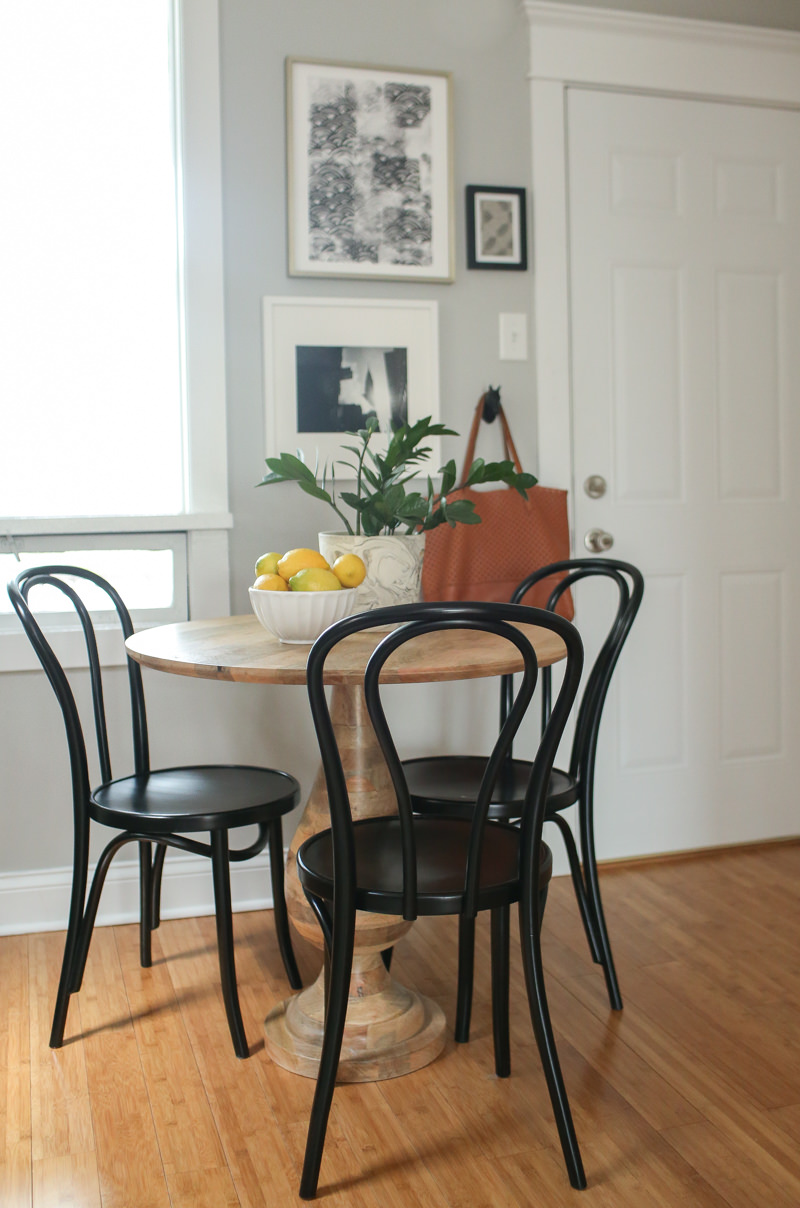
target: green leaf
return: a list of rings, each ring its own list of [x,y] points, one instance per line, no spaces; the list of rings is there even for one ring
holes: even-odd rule
[[[457,478],[457,469],[455,460],[451,459],[442,469],[442,473],[441,494],[446,496],[454,488]]]
[[[368,506],[368,501],[361,497],[351,492],[340,492],[340,498],[349,506],[358,512]]]
[[[298,484],[303,491],[309,495],[325,502],[333,506],[333,500],[330,494],[321,487],[315,484],[302,481]]]
[[[448,522],[453,527],[456,523],[471,524],[476,524],[481,522],[480,518],[475,509],[474,501],[462,499],[449,502],[446,509]]]
[[[304,481],[312,483],[316,481],[314,473],[297,457],[287,453],[283,453],[278,457],[266,459],[266,464],[271,473],[264,478],[258,485],[263,485],[274,482],[291,481],[300,482]]]

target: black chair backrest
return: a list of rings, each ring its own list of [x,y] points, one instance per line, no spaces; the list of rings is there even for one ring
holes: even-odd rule
[[[8,595],[55,693],[65,722],[70,759],[75,809],[85,808],[90,789],[87,753],[80,714],[66,673],[37,621],[29,602],[29,595],[34,588],[44,585],[60,590],[74,607],[84,634],[90,674],[92,705],[101,779],[104,784],[112,779],[112,774],[101,668],[95,631],[89,611],[74,582],[80,580],[88,581],[107,595],[118,617],[124,640],[133,633],[131,618],[122,598],[107,581],[89,570],[67,565],[45,565],[24,570],[8,583]],[[132,717],[134,766],[137,776],[149,772],[149,745],[140,665],[127,658]]]
[[[618,589],[617,606],[605,639],[592,665],[582,694],[577,716],[570,761],[570,774],[585,779],[590,776],[594,765],[600,722],[612,675],[643,598],[644,580],[638,568],[626,562],[607,558],[585,558],[559,561],[534,571],[519,584],[511,599],[520,601],[534,584],[556,573],[564,575],[549,595],[546,610],[554,610],[561,596],[582,579],[603,577],[613,582]],[[542,727],[546,725],[551,706],[551,671],[546,667],[542,677]],[[505,717],[513,688],[510,677],[504,677],[501,692],[501,726]]]
[[[386,660],[405,643],[425,634],[445,630],[477,630],[500,636],[516,647],[523,661],[522,678],[486,766],[474,811],[465,874],[463,914],[474,918],[477,908],[481,846],[495,781],[535,690],[538,674],[537,655],[529,639],[515,624],[537,625],[558,635],[566,646],[565,672],[535,758],[524,807],[521,840],[523,865],[538,879],[538,846],[542,831],[546,790],[557,748],[580,683],[583,660],[582,641],[572,624],[553,612],[516,604],[447,602],[389,607],[351,616],[331,626],[314,643],[307,664],[308,692],[325,774],[330,808],[337,890],[350,902],[355,890],[355,859],[349,796],[324,688],[325,661],[331,650],[346,637],[366,629],[394,624],[399,626],[382,639],[368,661],[363,679],[367,710],[384,756],[397,800],[403,857],[403,917],[412,921],[417,915],[415,818],[402,765],[390,733],[381,701],[379,677]]]

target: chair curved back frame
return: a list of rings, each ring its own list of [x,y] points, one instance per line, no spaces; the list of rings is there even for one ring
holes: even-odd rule
[[[465,868],[461,918],[474,918],[477,911],[481,841],[487,826],[493,790],[514,737],[537,685],[538,667],[535,648],[517,624],[537,625],[560,636],[566,648],[565,671],[533,764],[524,805],[518,846],[519,908],[525,978],[532,1019],[572,1186],[586,1185],[548,1014],[539,941],[542,835],[548,783],[555,755],[580,683],[583,664],[583,642],[572,624],[557,614],[516,603],[448,602],[411,604],[352,615],[328,628],[314,643],[307,662],[308,695],[326,777],[333,856],[332,912],[306,892],[324,930],[330,965],[323,1048],[311,1117],[300,1191],[301,1198],[315,1197],[345,1018],[346,996],[354,945],[357,868],[352,816],[344,772],[324,687],[326,658],[339,642],[365,629],[400,624],[382,639],[368,660],[364,678],[365,703],[397,797],[402,849],[404,918],[412,920],[417,917],[415,823],[403,766],[390,733],[380,696],[379,677],[388,659],[410,640],[443,629],[477,630],[504,638],[518,649],[523,663],[522,683],[508,709],[496,745],[486,764],[473,816]]]
[[[85,580],[107,596],[117,617],[123,641],[135,632],[129,612],[118,591],[99,575],[85,568],[62,564],[48,564],[24,570],[8,583],[8,596],[58,701],[66,729],[73,802],[73,876],[66,942],[50,1042],[52,1048],[61,1046],[70,995],[80,989],[101,892],[113,857],[126,843],[138,843],[140,874],[140,956],[143,967],[151,965],[151,931],[159,926],[161,883],[167,846],[212,859],[216,900],[230,916],[228,861],[244,861],[258,854],[270,843],[271,865],[276,855],[282,861],[281,818],[299,798],[299,786],[292,776],[265,770],[263,774],[285,779],[273,801],[266,795],[256,820],[257,837],[246,846],[231,851],[223,824],[207,844],[166,828],[143,829],[132,811],[128,822],[107,823],[123,830],[108,842],[100,855],[87,897],[90,830],[94,795],[114,785],[101,663],[93,620],[85,601],[69,580]],[[90,780],[88,752],[80,712],[70,682],[28,601],[32,590],[41,587],[57,589],[70,601],[80,622],[88,660],[93,718],[101,783],[93,792]],[[140,665],[126,655],[131,714],[134,777],[139,781],[191,769],[171,769],[166,773],[152,773],[142,677]],[[217,926],[225,1004],[235,1048],[239,1057],[248,1055],[236,993],[229,917],[221,921],[218,905]],[[291,985],[301,985],[288,931],[282,885],[282,866],[271,867],[279,944]],[[203,829],[207,818],[183,815],[184,830]]]
[[[571,751],[569,769],[572,776],[590,780],[595,758],[601,716],[614,670],[643,598],[644,580],[638,568],[628,562],[605,558],[565,559],[538,569],[525,578],[514,591],[512,601],[520,601],[535,583],[556,573],[564,575],[552,590],[545,606],[547,610],[554,610],[563,594],[582,579],[602,577],[614,581],[618,590],[618,603],[613,622],[593,662],[579,705]],[[544,668],[542,676],[542,729],[546,724],[551,707],[552,677],[551,668]],[[508,708],[509,693],[513,691],[513,677],[505,676],[502,682],[500,720],[502,724]]]

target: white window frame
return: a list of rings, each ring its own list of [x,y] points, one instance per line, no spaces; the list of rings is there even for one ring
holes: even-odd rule
[[[230,615],[228,531],[233,523],[228,500],[223,260],[220,81],[219,52],[219,0],[173,0],[175,36],[176,142],[179,167],[179,242],[182,248],[181,291],[184,357],[186,511],[174,516],[142,516],[67,518],[0,518],[0,535],[12,539],[46,535],[143,534],[159,532],[184,532],[186,540],[188,610],[190,618]],[[22,634],[0,634],[0,671],[25,670],[30,666]]]
[[[173,558],[173,601],[169,607],[145,609],[129,608],[135,629],[185,620],[188,615],[187,584],[187,534],[181,531],[143,533],[137,530],[133,533],[86,534],[76,539],[75,534],[55,534],[21,537],[12,544],[0,536],[0,550],[4,553],[43,553],[36,563],[70,564],[72,560],[61,553],[83,546],[87,553],[106,549],[169,550]],[[65,669],[88,666],[83,634],[73,608],[64,599],[65,611],[48,612],[41,610],[35,613],[37,621]],[[9,610],[0,612],[0,671],[38,670],[41,664],[8,602]],[[107,666],[124,664],[126,659],[118,618],[110,605],[107,611],[91,611],[101,660]]]

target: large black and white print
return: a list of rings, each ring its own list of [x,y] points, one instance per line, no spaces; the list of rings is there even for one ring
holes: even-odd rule
[[[296,351],[297,391],[297,433],[323,433],[352,432],[363,428],[368,420],[376,419],[380,433],[389,433],[408,421],[408,393],[407,348],[363,347],[298,345]]]
[[[297,274],[368,276],[451,280],[451,186],[449,132],[449,77],[445,74],[429,74],[290,60],[287,66],[289,91],[290,269]]]

